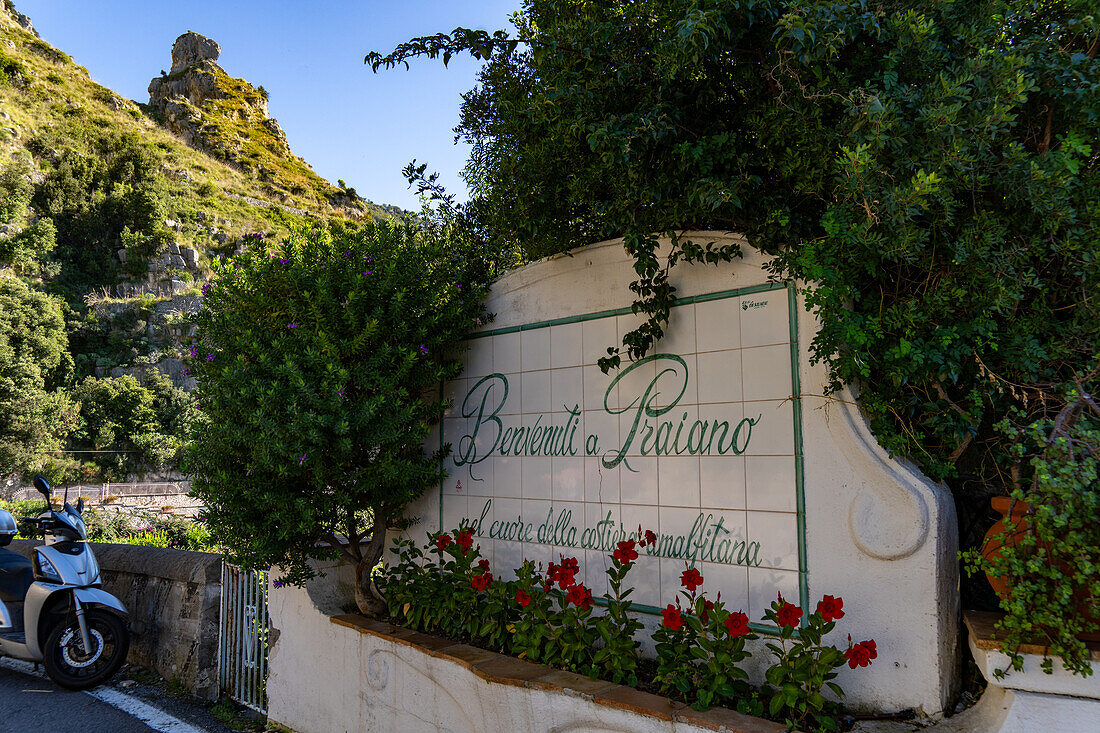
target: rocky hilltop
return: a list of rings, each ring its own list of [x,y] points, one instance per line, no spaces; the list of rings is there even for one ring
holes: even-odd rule
[[[152,79],[149,85],[149,107],[167,129],[195,148],[234,165],[244,172],[255,175],[271,187],[270,193],[279,201],[286,202],[311,189],[323,194],[330,204],[344,209],[344,214],[354,218],[367,212],[356,200],[317,176],[306,162],[292,153],[284,133],[277,121],[269,116],[267,94],[262,86],[257,88],[245,80],[229,76],[217,62],[221,50],[217,41],[190,31],[176,38],[172,51],[172,63],[170,71]]]
[[[21,375],[17,382],[0,378],[0,478],[30,471],[45,473],[56,482],[161,475],[175,467],[187,438],[192,412],[187,391],[195,386],[187,367],[196,332],[186,316],[201,306],[204,288],[218,263],[247,249],[270,249],[293,228],[312,222],[389,217],[401,211],[362,200],[350,189],[328,183],[293,153],[279,124],[271,118],[265,89],[228,75],[218,64],[220,49],[215,40],[185,32],[173,45],[171,69],[151,81],[149,103],[131,101],[95,82],[84,67],[37,35],[29,18],[17,12],[11,0],[0,0],[0,376]],[[42,346],[4,348],[32,341]]]
[[[384,218],[401,212],[396,207],[378,206],[324,180],[292,151],[278,122],[270,116],[266,90],[229,74],[218,64],[221,48],[216,41],[191,31],[178,36],[171,50],[171,67],[150,81],[148,104],[130,101],[93,81],[86,69],[39,37],[28,17],[17,12],[11,0],[0,0],[0,277],[17,277],[63,297],[68,302],[69,340],[77,378],[162,371],[184,389],[192,385],[178,366],[192,334],[180,319],[198,304],[197,294],[211,274],[214,260],[275,240],[307,218],[336,219]]]

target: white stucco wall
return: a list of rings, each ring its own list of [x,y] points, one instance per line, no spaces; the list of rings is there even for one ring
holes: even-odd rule
[[[455,660],[331,622],[308,591],[291,587],[271,590],[269,601],[272,627],[280,632],[269,650],[268,719],[299,733],[346,733],[350,731],[391,731],[403,733],[484,733],[492,730],[516,733],[696,733],[719,729],[663,719],[595,703],[591,696],[486,681]],[[783,727],[751,718],[748,725],[726,728],[744,733],[778,733]],[[322,581],[313,583],[314,595],[333,597]]]
[[[823,593],[843,597],[845,614],[830,640],[844,647],[848,633],[856,640],[875,638],[879,655],[871,669],[842,670],[839,682],[847,693],[848,705],[881,712],[916,707],[933,716],[941,714],[950,699],[956,679],[958,605],[957,530],[952,500],[945,487],[934,484],[905,462],[893,460],[877,445],[848,392],[825,397],[826,366],[810,364],[808,347],[818,328],[816,318],[806,311],[799,297],[797,318],[800,352],[798,367],[803,429],[806,570],[811,612]],[[494,285],[487,306],[496,319],[485,328],[496,329],[627,307],[633,299],[627,285],[634,279],[632,263],[616,240],[543,260],[511,272]],[[766,257],[746,245],[743,261],[722,266],[677,266],[671,277],[680,298],[767,284]],[[426,532],[440,530],[440,494],[430,491],[409,510],[419,521],[408,533],[421,543]],[[718,232],[703,232],[692,235],[703,241],[737,241],[736,237]],[[749,668],[760,679],[766,652],[760,649]],[[483,349],[490,339],[472,340],[472,350]],[[676,310],[666,340],[675,338]],[[749,618],[759,618],[764,608],[752,607]],[[646,616],[642,619],[652,628],[660,617]],[[438,446],[437,436],[428,445]]]

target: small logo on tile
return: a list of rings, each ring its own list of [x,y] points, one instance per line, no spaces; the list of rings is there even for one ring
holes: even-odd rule
[[[456,485],[456,492],[460,492],[463,490],[462,487],[461,481],[458,481]]]
[[[765,307],[767,305],[767,301],[760,301],[742,300],[742,309],[746,311],[750,309],[756,309]]]

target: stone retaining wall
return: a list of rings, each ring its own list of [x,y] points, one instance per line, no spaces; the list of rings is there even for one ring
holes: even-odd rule
[[[119,544],[90,543],[101,568],[103,588],[120,599],[129,611],[132,631],[132,638],[128,661],[154,670],[166,679],[178,679],[194,696],[215,700],[218,695],[218,649],[221,588],[221,555]],[[17,540],[9,547],[29,557],[38,541]]]

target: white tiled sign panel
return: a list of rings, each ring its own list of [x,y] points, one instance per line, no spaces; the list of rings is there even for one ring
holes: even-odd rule
[[[583,580],[598,597],[605,590],[604,569],[616,542],[648,528],[658,535],[658,544],[645,550],[631,576],[634,603],[661,609],[676,598],[681,572],[690,565],[699,568],[711,595],[720,590],[730,606],[759,614],[779,591],[792,600],[800,598],[799,482],[796,376],[792,371],[792,334],[788,287],[777,285],[774,289],[704,298],[674,307],[668,333],[647,358],[605,375],[594,364],[639,321],[635,315],[599,315],[562,324],[543,324],[471,338],[464,374],[445,387],[453,403],[444,419],[443,440],[451,446],[441,506],[444,530],[474,524],[484,554],[503,577],[527,558],[545,564],[561,555],[579,558]]]

